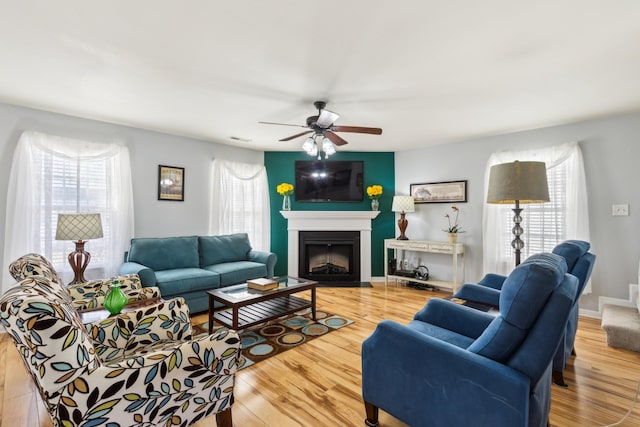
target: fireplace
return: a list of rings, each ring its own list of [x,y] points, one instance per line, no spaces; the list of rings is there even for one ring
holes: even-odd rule
[[[288,248],[287,255],[287,274],[294,277],[300,277],[299,270],[300,263],[299,258],[300,253],[299,246],[299,233],[305,231],[351,231],[358,232],[360,248],[359,255],[360,281],[367,282],[371,280],[371,234],[372,220],[378,216],[381,211],[280,211],[281,215],[288,220],[287,231],[287,244]]]
[[[299,231],[299,273],[300,277],[323,282],[331,282],[360,281],[360,232],[356,231]]]

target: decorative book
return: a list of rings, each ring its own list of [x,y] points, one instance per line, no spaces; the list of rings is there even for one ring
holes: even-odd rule
[[[257,278],[255,279],[251,279],[247,281],[247,287],[250,289],[265,291],[277,288],[278,286],[278,282],[272,279],[262,278]]]

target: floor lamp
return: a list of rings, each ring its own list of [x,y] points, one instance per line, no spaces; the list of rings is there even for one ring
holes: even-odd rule
[[[405,217],[405,212],[414,212],[415,208],[413,196],[394,196],[392,203],[392,212],[400,212],[400,218],[398,221],[398,226],[400,230],[400,236],[396,238],[399,240],[408,240],[405,234],[405,231],[408,225],[408,222]]]
[[[487,199],[487,203],[498,204],[515,204],[513,221],[514,225],[512,231],[515,237],[510,245],[515,249],[515,265],[519,266],[521,251],[524,247],[524,242],[520,237],[524,231],[520,224],[522,221],[520,204],[538,203],[549,202],[549,197],[545,162],[525,161],[517,161],[510,163],[505,163],[492,166],[490,172]]]
[[[84,272],[89,263],[91,257],[90,253],[84,250],[84,245],[86,240],[94,239],[103,237],[101,218],[99,213],[86,213],[81,214],[59,214],[58,219],[56,233],[56,240],[73,240],[75,244],[75,251],[68,254],[68,260],[74,273],[74,278],[68,285],[87,282],[84,276]]]

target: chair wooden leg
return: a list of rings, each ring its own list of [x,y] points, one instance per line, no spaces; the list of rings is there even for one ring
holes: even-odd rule
[[[365,401],[365,407],[366,413],[365,426],[370,427],[379,427],[378,416],[379,412],[379,408],[370,403]]]
[[[216,423],[217,427],[232,427],[233,425],[231,408],[230,407],[216,414]]]
[[[553,383],[559,386],[564,388],[568,388],[568,386],[565,382],[563,376],[563,372],[561,371],[553,370],[552,373],[552,379]]]

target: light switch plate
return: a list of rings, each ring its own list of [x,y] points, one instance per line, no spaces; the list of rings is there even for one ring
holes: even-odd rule
[[[616,204],[612,205],[612,216],[629,216],[629,205],[627,204]]]

